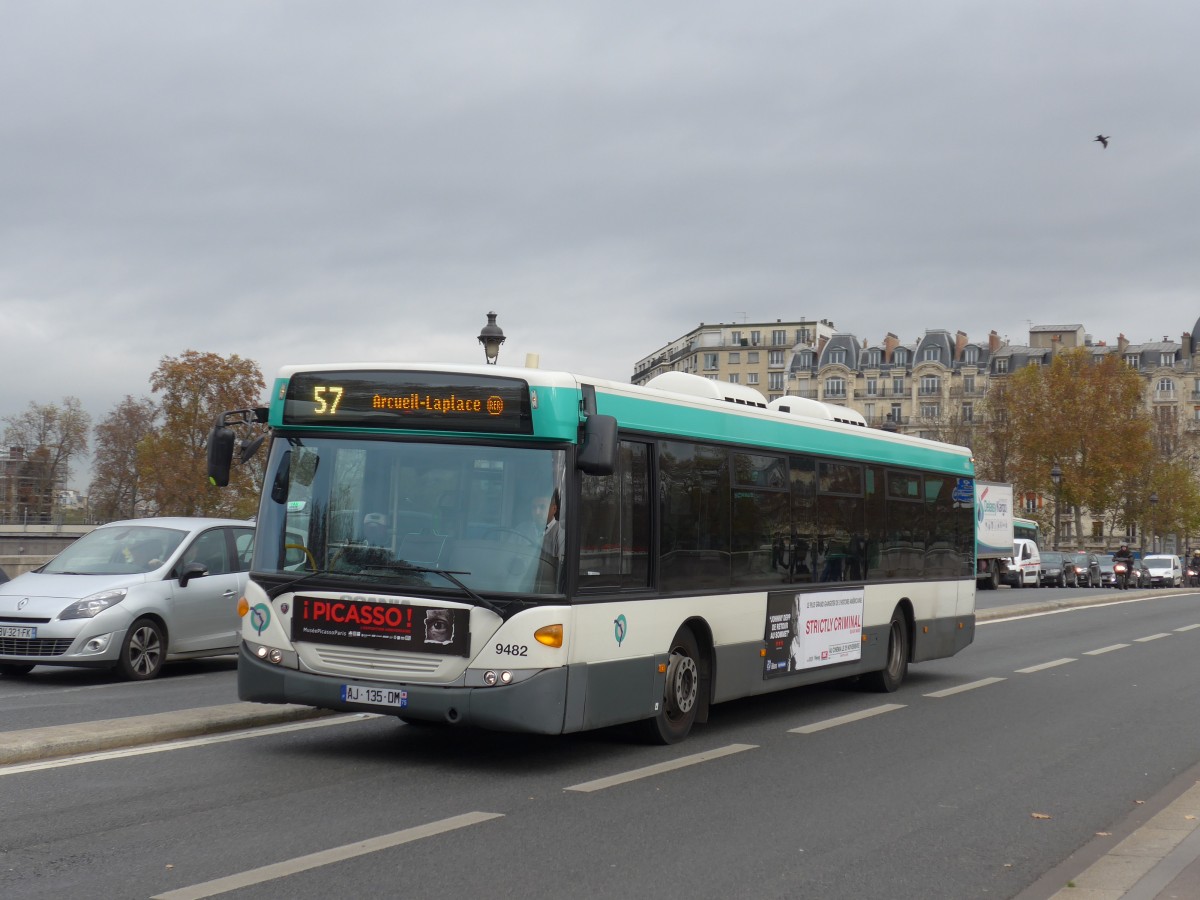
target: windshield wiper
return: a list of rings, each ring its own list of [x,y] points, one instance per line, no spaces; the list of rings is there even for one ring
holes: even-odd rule
[[[289,590],[320,575],[347,577],[353,573],[337,572],[319,569],[303,575],[290,581],[286,581],[266,591],[267,597],[271,601],[281,594]]]
[[[526,602],[518,600],[506,601],[504,610],[480,595],[462,581],[456,576],[472,574],[466,571],[454,571],[431,568],[404,563],[396,564],[377,565],[371,567],[421,574],[433,573],[444,577],[471,598],[474,603],[505,619],[512,615],[507,609],[515,603],[520,610],[526,607]],[[336,572],[328,570],[316,570],[293,580],[281,584],[267,591],[268,600],[272,600],[281,594],[294,589],[299,585],[319,575],[329,575],[344,578],[366,577],[383,578],[388,577],[393,573],[364,571],[356,572]]]
[[[478,605],[490,611],[503,618],[507,618],[506,613],[493,603],[481,596],[457,577],[459,575],[471,575],[469,571],[455,571],[432,568],[405,563],[387,564],[374,567],[416,573],[441,575],[465,593]],[[371,573],[363,572],[367,575],[378,574],[383,578],[383,573]]]

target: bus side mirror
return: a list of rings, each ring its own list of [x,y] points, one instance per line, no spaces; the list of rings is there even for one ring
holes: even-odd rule
[[[210,484],[219,487],[226,487],[229,482],[235,442],[234,430],[222,424],[223,415],[210,431],[207,448],[207,472]]]
[[[577,458],[577,468],[586,474],[595,475],[610,475],[615,472],[617,465],[617,420],[612,416],[592,414],[588,416],[584,423],[581,444]]]

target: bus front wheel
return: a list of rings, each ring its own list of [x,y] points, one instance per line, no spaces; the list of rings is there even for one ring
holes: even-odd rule
[[[869,688],[878,692],[889,693],[898,689],[906,676],[909,656],[909,635],[906,621],[900,609],[895,609],[890,624],[885,669],[865,675],[865,683]]]
[[[696,640],[690,628],[682,627],[672,641],[669,654],[664,696],[656,715],[639,723],[642,729],[642,735],[649,743],[664,744],[673,744],[683,740],[688,734],[696,719],[700,701],[700,651]]]

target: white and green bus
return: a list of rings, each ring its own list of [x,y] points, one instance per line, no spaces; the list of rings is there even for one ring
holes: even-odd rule
[[[853,411],[799,398],[765,399],[752,389],[675,372],[642,387],[532,368],[346,364],[284,367],[274,384],[269,408],[223,413],[209,442],[209,473],[215,484],[227,483],[237,423],[267,423],[269,451],[243,619],[237,690],[243,700],[393,714],[402,719],[538,733],[565,733],[629,722],[659,743],[680,741],[722,701],[851,676],[882,692],[896,690],[911,663],[954,655],[973,641],[975,623],[973,462],[968,449],[869,428]]]
[[[1018,538],[1031,540],[1041,548],[1040,527],[1036,521],[1029,519],[1016,517],[1013,519],[1014,531],[1014,539]]]

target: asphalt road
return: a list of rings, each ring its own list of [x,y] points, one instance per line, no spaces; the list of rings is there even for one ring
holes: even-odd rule
[[[128,683],[111,671],[38,666],[27,676],[15,679],[0,677],[0,709],[4,709],[3,731],[28,729],[236,703],[236,656],[232,656],[169,664],[158,679],[147,683]],[[1109,589],[1068,589],[1046,588],[1015,590],[1004,586],[998,590],[977,592],[977,607],[982,618],[1010,605],[1029,607],[1074,603],[1092,599],[1116,600],[1134,596],[1157,596],[1160,592],[1119,592]]]
[[[1200,763],[1199,595],[1163,591],[1150,601],[981,623],[975,644],[955,658],[913,666],[902,690],[885,696],[829,685],[720,705],[686,743],[669,749],[631,744],[621,729],[544,739],[406,726],[386,717],[331,717],[242,733],[204,736],[185,746],[117,749],[107,756],[0,769],[0,897],[201,897],[228,888],[228,897],[695,897],[946,898],[1047,896],[1063,885],[1055,867],[1121,835],[1121,825]],[[155,703],[184,698],[198,681],[222,694],[229,671],[187,673]],[[85,694],[86,685],[53,683],[43,694],[58,716],[76,715],[81,701],[50,702],[62,690]],[[1041,591],[1021,591],[1030,604]]]

